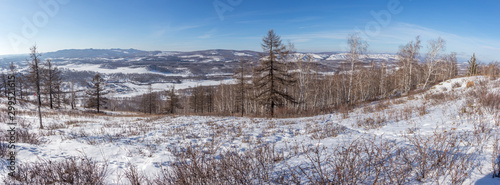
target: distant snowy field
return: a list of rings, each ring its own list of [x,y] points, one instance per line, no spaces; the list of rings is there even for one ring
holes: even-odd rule
[[[24,105],[19,107],[18,121],[23,123],[30,133],[38,135],[41,144],[17,143],[18,163],[30,163],[41,159],[52,160],[60,160],[74,156],[86,156],[100,162],[108,162],[109,173],[107,179],[107,184],[127,184],[123,172],[131,165],[136,166],[139,172],[152,176],[161,171],[161,166],[167,167],[175,162],[176,158],[171,151],[188,147],[193,147],[207,153],[230,151],[242,153],[252,150],[257,146],[270,145],[288,157],[276,163],[277,167],[311,165],[310,155],[313,150],[306,150],[300,148],[321,149],[323,158],[329,156],[339,149],[361,139],[368,139],[374,142],[391,141],[397,146],[416,147],[407,139],[418,136],[427,137],[438,133],[456,135],[462,139],[458,147],[464,148],[464,152],[472,154],[475,166],[467,169],[462,169],[462,173],[468,174],[464,184],[500,184],[500,178],[491,178],[492,164],[494,153],[493,144],[500,135],[498,127],[500,117],[497,110],[479,110],[481,115],[477,114],[478,102],[471,101],[466,98],[471,91],[479,90],[479,84],[485,84],[486,77],[469,77],[449,80],[435,86],[423,94],[371,103],[355,109],[347,115],[338,113],[301,118],[278,119],[204,116],[147,116],[121,112],[107,112],[111,115],[74,114],[67,111],[53,111],[43,108],[45,129],[40,130],[35,112],[29,111],[36,109],[31,105]],[[438,181],[444,184],[450,184],[451,176],[445,176],[438,179],[426,179],[422,182],[417,181],[413,173],[409,178],[408,184],[434,184]],[[486,84],[490,92],[499,92],[500,79]],[[1,178],[6,178],[6,159],[2,159]],[[0,127],[3,135],[10,128],[3,123]],[[6,109],[6,100],[1,98],[0,108]],[[476,85],[470,88],[465,87],[470,80]],[[370,119],[382,123],[372,127]],[[478,134],[479,127],[490,130]],[[302,183],[310,183],[306,177],[302,175]],[[435,97],[444,95],[444,100]]]
[[[93,64],[65,64],[57,67],[77,71],[94,71],[103,74],[123,73],[126,74],[157,74],[165,76],[172,76],[189,77],[194,75],[186,69],[186,71],[182,73],[164,73],[152,71],[149,70],[144,67],[119,67],[115,69],[110,69],[102,68],[101,65]],[[197,86],[211,86],[223,84],[231,84],[235,83],[235,79],[213,80],[197,80],[185,79],[187,80],[182,80],[178,83],[152,83],[152,88],[153,92],[169,91],[174,85],[176,90],[182,89],[193,88]],[[111,83],[112,84],[126,87],[127,91],[116,92],[117,89],[107,89],[111,91],[111,96],[116,97],[130,97],[137,96],[145,94],[149,92],[149,86],[146,84],[142,84],[130,82],[125,82],[117,84]],[[231,75],[228,73],[221,73],[219,74],[210,74],[206,76],[212,76]],[[83,89],[85,88],[81,87]]]

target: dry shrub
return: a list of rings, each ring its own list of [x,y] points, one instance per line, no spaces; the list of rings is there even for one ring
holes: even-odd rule
[[[479,103],[483,106],[488,110],[492,112],[492,111],[500,109],[500,94],[498,93],[494,93],[490,92],[483,96],[479,96]]]
[[[401,110],[399,111],[401,111],[401,115],[402,119],[407,120],[411,119],[413,117],[413,113],[414,107],[412,106],[404,106],[406,107]]]
[[[418,112],[420,116],[424,116],[423,115],[427,114],[427,110],[425,102],[422,106],[417,107]]]
[[[452,84],[452,88],[458,88],[462,86],[463,85],[459,82],[456,82]]]
[[[477,104],[478,103],[488,111],[492,112],[496,110],[500,109],[500,93],[496,92],[489,92],[489,87],[485,84],[473,90],[468,92],[467,95],[468,101],[474,102],[472,101],[476,100]]]
[[[373,118],[371,117],[364,119],[359,120],[357,121],[357,125],[358,127],[362,127],[366,129],[375,129],[380,128],[386,125],[387,125],[385,115],[377,114],[375,114]]]
[[[374,110],[373,106],[367,105],[365,106],[364,106],[362,110],[365,114],[374,112]]]
[[[387,101],[381,101],[375,105],[375,110],[379,112],[384,110],[388,108],[389,106],[389,105]]]
[[[277,163],[285,159],[283,154],[275,151],[274,146],[269,144],[261,147],[250,150],[241,154],[236,151],[228,151],[215,154],[205,154],[199,150],[191,146],[186,148],[178,149],[172,149],[171,152],[176,156],[176,160],[170,168],[162,171],[154,181],[161,181],[167,184],[257,184],[282,183],[287,182],[279,178],[272,175]]]
[[[9,156],[9,154],[8,143],[6,142],[2,142],[4,141],[0,142],[0,157],[3,158]]]
[[[349,112],[351,111],[349,106],[347,105],[343,105],[339,108],[338,112],[339,110],[339,114],[340,112],[342,116],[342,119],[347,119],[349,116]]]
[[[473,81],[469,81],[466,83],[466,87],[469,88],[473,87],[475,85]]]
[[[32,163],[21,164],[18,168],[18,172],[12,177],[10,176],[4,180],[6,184],[103,184],[108,174],[108,167],[106,163],[98,163],[86,157],[79,158],[71,158],[60,161],[44,160]]]
[[[447,97],[446,97],[445,93],[429,93],[431,94],[427,94],[423,97],[427,100],[430,100],[436,103],[433,104],[438,104],[445,103],[447,101]]]
[[[129,164],[129,168],[124,171],[125,178],[127,179],[129,183],[133,185],[137,185],[141,184],[142,181],[146,180],[146,176],[145,178],[144,174],[139,174],[137,167],[131,164]]]
[[[331,123],[323,124],[322,126],[314,125],[312,126],[313,128],[307,132],[311,135],[312,133],[311,138],[316,139],[322,139],[330,137],[335,137],[339,135],[339,134],[346,133],[344,132],[348,129],[344,126],[343,126],[336,124],[329,122]]]
[[[299,166],[290,168],[291,174],[295,176],[301,176],[304,178],[299,181],[290,181],[296,184],[403,184],[410,181],[412,167],[410,163],[406,162],[407,156],[406,150],[397,145],[394,141],[381,140],[377,138],[368,138],[353,141],[334,148],[333,151],[328,151],[326,147],[321,146],[309,147],[306,151],[306,157],[307,161]]]
[[[393,104],[401,104],[406,103],[406,100],[402,99],[403,98],[399,98],[392,101]],[[410,100],[410,97],[407,98]],[[412,96],[413,98],[413,95]]]
[[[409,162],[415,167],[414,170],[417,181],[424,182],[429,179],[439,179],[440,176],[449,176],[452,184],[462,184],[470,175],[470,174],[475,167],[475,159],[477,155],[470,153],[466,147],[460,146],[461,142],[460,135],[449,132],[443,133],[436,130],[432,136],[423,136],[415,134],[405,136],[410,144],[409,150],[410,148]]]
[[[55,123],[47,125],[46,129],[51,130],[64,129],[68,127],[66,124],[64,124],[60,123],[62,124]]]
[[[17,142],[22,143],[26,143],[38,145],[43,143],[40,139],[40,135],[36,133],[30,132],[26,129],[19,129],[16,131],[17,141]]]
[[[500,126],[500,111],[496,111],[494,119],[494,124],[496,127]]]

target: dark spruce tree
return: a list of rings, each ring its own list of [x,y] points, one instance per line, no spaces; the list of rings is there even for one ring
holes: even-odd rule
[[[261,64],[255,71],[257,76],[256,83],[256,88],[260,91],[257,95],[257,100],[264,106],[271,117],[274,117],[275,107],[282,107],[286,101],[296,103],[295,99],[285,91],[285,88],[292,85],[296,82],[292,75],[287,72],[286,61],[289,52],[286,47],[282,43],[280,36],[276,35],[271,28],[263,39],[261,44],[264,55],[261,59]]]
[[[89,100],[87,104],[88,107],[95,107],[98,113],[100,112],[100,107],[101,107],[106,104],[108,100],[104,95],[108,94],[108,93],[105,89],[104,79],[98,74],[96,74],[88,85],[88,89],[85,93],[89,96]]]

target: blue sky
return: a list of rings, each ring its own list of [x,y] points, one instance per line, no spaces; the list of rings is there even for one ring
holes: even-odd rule
[[[459,1],[393,0],[320,0],[315,1],[289,0],[285,1],[271,0],[137,0],[54,0],[29,1],[0,0],[0,54],[27,53],[30,46],[36,43],[42,52],[54,51],[62,49],[107,48],[134,48],[144,50],[186,51],[208,49],[216,49],[261,50],[260,44],[263,36],[272,28],[284,41],[291,40],[299,51],[313,52],[334,51],[343,51],[347,49],[346,39],[349,34],[357,32],[369,42],[369,53],[396,53],[398,48],[420,35],[424,45],[421,53],[425,53],[428,40],[441,37],[447,41],[446,53],[455,52],[462,58],[469,58],[474,51],[481,62],[500,61],[500,1]]]

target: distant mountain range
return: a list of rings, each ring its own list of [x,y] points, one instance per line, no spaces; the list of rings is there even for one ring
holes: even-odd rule
[[[216,74],[229,74],[233,72],[234,68],[238,66],[240,60],[248,61],[248,65],[255,65],[263,55],[259,52],[247,50],[225,50],[221,49],[193,51],[146,51],[134,49],[90,49],[73,49],[61,50],[54,52],[43,53],[41,58],[50,58],[58,67],[78,71],[92,71],[106,73],[142,73],[147,72],[154,73],[158,75],[186,77],[187,76],[219,76]],[[309,56],[316,65],[316,69],[322,72],[330,72],[337,71],[341,63],[345,62],[348,55],[345,53],[327,52],[317,53],[304,53],[300,52],[294,54],[295,58]],[[27,64],[26,60],[29,56],[27,55],[16,55],[0,56],[0,67],[7,68],[10,62],[14,62],[22,67]],[[370,54],[362,57],[363,63],[368,64],[374,61],[386,61],[390,65],[396,61],[397,56],[392,54]]]
[[[262,52],[246,50],[228,50],[222,49],[191,51],[146,51],[134,49],[91,49],[69,49],[52,52],[42,53],[42,58],[51,58],[54,63],[61,68],[65,68],[77,71],[92,71],[106,73],[141,73],[148,72],[170,77],[175,76],[183,77],[190,76],[219,76],[213,74],[231,74],[238,65],[240,60],[248,61],[249,65],[256,65],[262,56]],[[342,63],[345,63],[348,57],[348,53],[332,52],[309,53],[301,52],[293,54],[296,58],[310,56],[319,72],[333,72],[338,71]],[[397,55],[393,54],[369,54],[361,56],[362,62],[366,65],[370,65],[373,61],[378,62],[385,61],[388,67],[393,67],[397,59]],[[0,56],[0,67],[6,69],[12,61],[22,67],[27,65],[28,54],[23,55],[6,55]]]
[[[157,57],[161,58],[175,57],[188,58],[192,60],[200,59],[203,61],[208,61],[205,59],[213,58],[223,60],[233,60],[243,58],[257,58],[261,52],[246,50],[231,50],[217,49],[211,50],[189,51],[146,51],[134,49],[95,49],[91,48],[89,49],[68,49],[51,52],[43,53],[41,58],[53,58],[80,59],[87,58],[85,59],[94,58],[107,58],[111,59],[122,58],[149,57]],[[297,52],[300,54],[311,54],[317,61],[330,60],[344,60],[346,56],[346,53],[336,52],[325,52],[315,53]],[[28,54],[21,54],[17,55],[0,55],[0,61],[4,62],[7,61],[19,61],[21,58],[23,62],[28,56]],[[386,60],[395,59],[396,55],[392,54],[369,54],[367,58],[381,60]]]
[[[259,60],[265,55],[261,52],[246,50],[226,50],[222,49],[191,51],[146,51],[134,49],[68,49],[54,52],[42,53],[41,59],[51,58],[53,62],[63,73],[63,78],[67,81],[73,81],[83,86],[97,73],[103,74],[107,82],[111,83],[115,87],[121,87],[115,90],[126,93],[136,92],[133,87],[151,83],[156,84],[176,84],[197,83],[203,81],[213,83],[231,79],[234,71],[240,64],[239,60],[244,60],[248,72],[259,64]],[[347,63],[348,53],[330,52],[312,53],[298,52],[293,55],[292,61],[301,57],[305,57],[310,60],[314,70],[324,74],[331,74],[341,69],[342,65]],[[368,54],[361,57],[363,67],[370,67],[373,62],[384,62],[389,70],[396,67],[397,55],[391,54]],[[17,63],[21,70],[26,71],[28,54],[22,55],[6,55],[0,56],[0,65],[5,71],[11,62]]]

